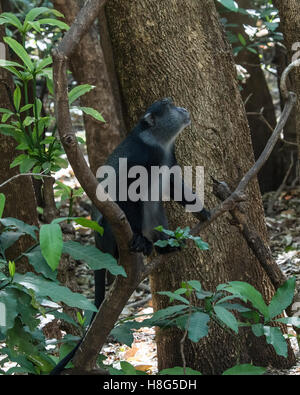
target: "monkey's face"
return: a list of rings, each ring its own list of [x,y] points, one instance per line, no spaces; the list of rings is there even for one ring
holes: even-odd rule
[[[156,137],[165,141],[173,141],[180,132],[191,123],[190,116],[189,112],[184,108],[180,107],[176,107],[173,102],[171,98],[166,98],[156,102],[149,107],[146,113],[143,118],[143,120],[146,124],[147,129],[149,129]]]

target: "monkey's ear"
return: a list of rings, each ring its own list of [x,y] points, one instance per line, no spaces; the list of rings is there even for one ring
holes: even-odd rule
[[[154,126],[155,122],[155,120],[153,114],[149,112],[150,113],[146,113],[143,118],[144,122],[150,127]]]

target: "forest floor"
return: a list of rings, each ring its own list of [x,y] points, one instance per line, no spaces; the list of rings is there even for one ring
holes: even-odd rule
[[[275,193],[269,193],[262,196],[266,213],[266,220],[270,241],[270,246],[275,260],[287,277],[296,276],[297,289],[300,289],[300,187],[283,191],[274,201],[271,206],[270,202],[275,198]],[[120,361],[127,361],[140,370],[153,374],[157,374],[157,363],[155,337],[155,328],[142,328],[134,333],[134,342],[131,347],[117,343],[111,338],[104,348],[103,353],[107,358],[105,363],[112,364],[116,368],[120,368]],[[122,319],[137,314],[145,317],[153,312],[150,290],[147,280],[133,293],[122,313]],[[94,284],[93,273],[83,261],[77,266],[77,276],[80,289],[88,298],[93,299],[93,288]],[[300,375],[300,355],[295,333],[291,327],[290,332],[292,336],[292,346],[297,356],[297,364],[290,369],[284,370],[269,368],[266,374],[271,375]],[[92,231],[78,227],[76,234],[77,240],[84,244],[94,243]],[[88,216],[85,206],[86,200],[78,200],[74,207],[74,215]],[[72,171],[69,176],[65,173],[61,180],[74,187],[78,185],[72,176]],[[63,203],[61,208],[63,215],[67,213],[68,203]],[[297,312],[294,314],[300,316],[300,299]],[[267,213],[268,207],[270,205],[272,209]]]

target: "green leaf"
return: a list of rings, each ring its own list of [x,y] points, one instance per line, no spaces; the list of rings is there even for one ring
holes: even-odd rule
[[[132,325],[133,326],[131,322],[126,322],[126,323],[119,325],[116,326],[110,333],[117,341],[123,344],[125,344],[129,347],[131,347],[134,340],[132,329]]]
[[[238,7],[236,5],[234,0],[218,0],[219,2],[220,3],[226,8],[233,12],[237,12],[238,11]]]
[[[199,281],[195,280],[191,280],[187,282],[191,287],[197,291],[201,291],[202,289],[201,283]]]
[[[88,84],[85,84],[74,87],[68,94],[69,100],[69,104],[71,104],[81,96],[88,92],[94,88],[94,86]]]
[[[204,299],[209,298],[214,295],[213,294],[213,293],[209,291],[199,290],[201,291],[197,291],[196,294],[197,298],[200,300]]]
[[[6,287],[5,289],[1,290],[0,291],[0,297],[1,305],[2,303],[5,307],[4,311],[5,319],[1,319],[0,324],[0,328],[2,333],[4,334],[11,328],[13,328],[15,319],[18,315],[17,304],[18,291],[12,288]],[[3,314],[3,305],[1,313]],[[1,318],[3,318],[2,315]]]
[[[34,240],[37,240],[36,234],[35,232],[39,229],[35,226],[27,224],[22,221],[15,218],[9,217],[6,218],[0,219],[0,222],[3,226],[11,228],[16,229],[21,233],[30,235]]]
[[[0,108],[0,113],[14,114],[11,110],[4,108]]]
[[[136,373],[137,373],[135,368],[129,363],[125,361],[121,361],[123,362],[120,362],[121,368],[124,374],[127,375],[136,375]]]
[[[266,319],[267,319],[269,315],[269,311],[267,306],[260,292],[256,290],[253,286],[247,283],[238,281],[232,281],[234,282],[229,282],[229,287],[224,288],[229,292],[233,293],[237,293],[239,295],[243,298],[250,301],[255,308],[258,309],[261,314],[263,314]]]
[[[65,303],[69,306],[93,311],[97,312],[97,309],[87,298],[80,294],[71,292],[68,288],[61,286],[54,282],[45,279],[40,276],[37,276],[33,273],[27,273],[23,275],[17,273],[14,277],[14,282],[21,285],[25,288],[29,290],[33,290],[37,295],[42,296],[46,296],[55,302],[61,302]]]
[[[200,237],[188,237],[190,238],[194,241],[197,247],[201,250],[209,250],[209,246],[208,243],[204,242]]]
[[[65,168],[64,169],[68,168],[69,164],[68,161],[60,157],[56,157],[54,160],[54,163],[61,168]]]
[[[18,112],[20,108],[21,98],[21,91],[19,86],[18,85],[14,91],[13,99],[15,108],[17,111]]]
[[[189,323],[188,332],[188,336],[190,340],[196,343],[202,338],[208,335],[208,329],[209,331],[208,323],[210,319],[210,315],[200,312],[196,312],[191,315]]]
[[[256,54],[258,53],[257,50],[249,46],[247,46],[246,49],[250,52]]]
[[[174,367],[172,368],[164,369],[159,372],[159,375],[184,375],[184,368],[182,367]],[[202,373],[198,371],[192,369],[188,367],[186,367],[185,371],[186,375],[202,375]]]
[[[247,43],[245,39],[241,33],[238,33],[238,37],[241,44],[245,47],[247,44]]]
[[[63,14],[62,14],[58,11],[54,9],[52,9],[45,7],[36,7],[27,13],[27,14],[25,18],[24,24],[30,21],[34,21],[36,18],[42,14],[51,14],[51,13],[57,16],[58,17],[63,17]]]
[[[45,58],[40,61],[37,65],[37,73],[39,73],[46,67],[51,64],[52,64],[52,58],[53,57],[49,56]]]
[[[20,237],[24,235],[24,233],[20,232],[10,231],[6,231],[8,232],[3,232],[1,235],[1,247],[3,251],[4,251],[10,247],[16,242],[17,242]]]
[[[89,228],[93,230],[98,232],[102,237],[104,232],[103,226],[102,228],[98,223],[98,222],[90,220],[86,218],[77,218],[73,220],[78,224],[84,227]]]
[[[6,113],[4,114],[3,115],[1,121],[2,123],[6,123],[8,120],[13,114],[13,113],[8,114],[10,113]]]
[[[29,252],[22,254],[27,257],[30,265],[32,265],[35,271],[35,272],[40,273],[46,278],[53,280],[51,281],[56,281],[57,271],[53,272],[45,260],[41,252],[41,249],[39,245],[33,249]]]
[[[10,136],[16,139],[18,136],[19,135],[17,130],[15,126],[3,124],[0,124],[0,132],[1,134]],[[12,164],[9,166],[12,167]]]
[[[219,320],[222,321],[222,322],[236,333],[238,333],[238,323],[235,317],[231,312],[219,305],[215,305],[214,308],[214,310]]]
[[[39,19],[38,21],[40,25],[46,24],[47,25],[58,27],[63,30],[64,30],[68,31],[70,28],[67,24],[59,20],[54,19],[50,18],[45,18],[43,19]]]
[[[164,320],[171,317],[178,315],[179,313],[183,314],[183,309],[185,312],[188,308],[188,306],[186,305],[177,305],[173,306],[170,306],[164,309],[159,310],[153,314],[153,316],[151,320],[157,324],[160,322],[158,321]]]
[[[265,326],[263,327],[264,331],[264,334],[266,338],[268,344],[271,344],[274,348],[277,354],[281,356],[286,357],[288,352],[287,343],[279,327],[275,327]]]
[[[270,303],[268,307],[269,311],[270,319],[278,315],[279,314],[289,306],[293,301],[296,280],[295,277],[293,277],[289,279],[279,288],[278,288]]]
[[[82,245],[73,241],[63,242],[63,252],[71,255],[74,259],[78,260],[82,260],[86,262],[92,270],[106,269],[114,275],[121,275],[127,277],[126,273],[123,267],[117,264],[117,261],[109,254],[104,253],[95,247],[90,245]]]
[[[159,240],[155,242],[154,245],[162,248],[166,247],[169,243],[168,240]]]
[[[22,106],[20,110],[20,114],[21,113],[30,109],[33,107],[33,104],[29,104]]]
[[[54,271],[58,267],[62,252],[63,248],[63,243],[61,227],[57,224],[45,224],[41,226],[40,233],[40,242],[41,250],[42,254],[50,267]]]
[[[101,114],[96,110],[92,108],[88,107],[77,107],[81,110],[86,114],[91,116],[97,120],[102,122],[106,122]]]
[[[237,365],[223,372],[222,375],[262,375],[266,370],[266,368],[262,367],[255,366],[250,364],[240,364],[242,365]]]
[[[172,300],[170,301],[177,300],[186,304],[189,305],[189,301],[185,298],[175,293],[168,291],[160,291],[162,292],[157,292],[158,294],[167,296]]]
[[[10,168],[13,168],[17,166],[24,160],[27,158],[28,158],[28,156],[24,154],[21,154],[17,156],[10,165]]]
[[[3,39],[23,62],[31,73],[32,72],[34,71],[34,66],[28,54],[21,44],[20,45],[17,41],[10,37],[4,37]]]
[[[15,273],[15,263],[14,261],[10,261],[8,262],[9,274],[11,278],[13,278]]]
[[[282,317],[284,318],[280,318],[274,321],[279,322],[286,324],[292,325],[298,328],[300,328],[300,317]]]
[[[15,67],[19,67],[23,69],[24,69],[24,66],[18,63],[13,61],[9,61],[4,59],[0,59],[0,67],[6,67],[10,66]]]
[[[20,173],[26,173],[32,169],[35,165],[37,162],[38,161],[34,158],[26,157],[20,164]]]
[[[0,15],[1,20],[0,24],[8,23],[14,26],[20,31],[22,30],[22,24],[18,18],[12,13],[5,12],[1,14]]]
[[[4,194],[2,193],[0,193],[0,220],[1,218],[2,217],[5,205],[5,201],[6,199]]]

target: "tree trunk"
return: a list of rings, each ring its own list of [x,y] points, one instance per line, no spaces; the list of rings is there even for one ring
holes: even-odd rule
[[[243,89],[241,93],[243,101],[246,102],[246,112],[251,114],[247,116],[251,133],[251,137],[255,159],[258,158],[265,146],[271,134],[271,131],[263,120],[257,115],[252,113],[259,113],[264,107],[263,115],[266,121],[274,128],[276,125],[276,120],[275,111],[270,92],[261,65],[259,55],[244,49],[242,49],[235,58],[236,64],[239,64],[246,68],[250,76],[242,87]],[[261,192],[263,193],[277,189],[282,183],[286,171],[284,159],[283,143],[278,142],[269,158],[258,175],[258,179]],[[253,20],[249,15],[245,15],[241,13],[230,12],[225,15],[229,23],[237,24],[237,27],[231,27],[230,31],[237,35],[239,32],[244,37],[248,44],[250,43],[245,32],[244,25],[253,25]],[[252,5],[250,0],[240,0],[239,7],[246,9],[251,9]],[[239,42],[235,45],[242,45]],[[287,154],[289,160],[289,155]]]
[[[279,11],[281,29],[284,35],[285,44],[287,49],[289,63],[293,60],[299,59],[299,54],[300,44],[299,40],[300,18],[300,5],[298,0],[285,0],[287,1],[274,0],[273,2]],[[298,184],[300,181],[300,67],[296,67],[291,74],[291,89],[297,94],[298,98],[295,108],[295,135],[296,133],[295,139],[297,143],[297,170]],[[294,54],[296,58],[293,58]]]
[[[21,176],[4,186],[0,190],[6,197],[6,202],[3,217],[13,217],[33,225],[38,225],[36,202],[31,177]],[[1,155],[0,178],[0,184],[9,179],[18,173],[18,166],[10,170],[10,165],[16,156],[20,154],[20,151],[15,151],[16,143],[11,137],[0,134],[0,149]],[[0,67],[0,107],[12,109],[12,104],[8,96],[13,93],[13,82],[10,74]],[[23,252],[31,246],[34,242],[30,236],[22,236],[16,246],[12,246],[7,252],[7,258],[12,260],[19,256]],[[17,270],[22,273],[32,269],[23,259],[17,261]],[[0,42],[3,43],[3,37],[5,34],[4,27],[0,25]],[[0,1],[0,14],[2,11],[2,5]],[[8,51],[6,47],[6,55]]]
[[[173,0],[138,0],[134,1],[108,0],[106,11],[115,59],[125,110],[125,121],[128,127],[132,127],[146,107],[156,100],[166,96],[173,97],[178,105],[185,106],[191,112],[192,124],[177,140],[176,149],[177,158],[182,165],[205,165],[206,177],[205,190],[207,199],[206,206],[212,207],[218,204],[212,193],[212,183],[209,176],[226,181],[233,188],[254,162],[248,123],[238,88],[231,49],[223,34],[213,0],[184,0],[180,2]],[[229,222],[229,217],[225,216],[214,223],[201,237],[210,244],[210,252],[201,252],[196,247],[186,249],[171,258],[166,257],[164,264],[152,277],[152,287],[155,310],[168,306],[168,298],[156,295],[157,291],[178,289],[182,280],[199,279],[206,290],[214,290],[217,284],[232,280],[248,281],[262,293],[268,302],[275,291],[266,274],[262,269],[237,228]],[[185,342],[185,355],[188,366],[208,374],[218,374],[239,362],[253,362],[258,365],[290,366],[295,360],[290,349],[288,360],[277,356],[272,348],[249,333],[234,337],[219,328],[211,327],[210,335],[196,344]],[[182,365],[179,343],[183,333],[163,330],[157,333],[159,369]],[[250,220],[265,241],[267,237],[264,215],[258,183],[254,180],[248,188],[249,200],[243,206]],[[168,208],[170,228],[191,224],[193,219],[174,203],[169,203]]]
[[[95,27],[92,27],[88,33],[83,38],[77,48],[75,56],[72,56],[70,64],[73,75],[78,84],[89,84],[96,87],[79,99],[83,107],[92,107],[99,111],[105,119],[106,123],[99,122],[88,116],[84,115],[84,121],[86,133],[86,139],[88,155],[91,168],[94,174],[101,165],[103,165],[107,157],[113,150],[120,141],[120,113],[117,113],[114,98],[102,49],[97,34]],[[79,8],[76,0],[54,0],[53,3],[55,8],[64,14],[66,22],[71,25],[77,15]]]

